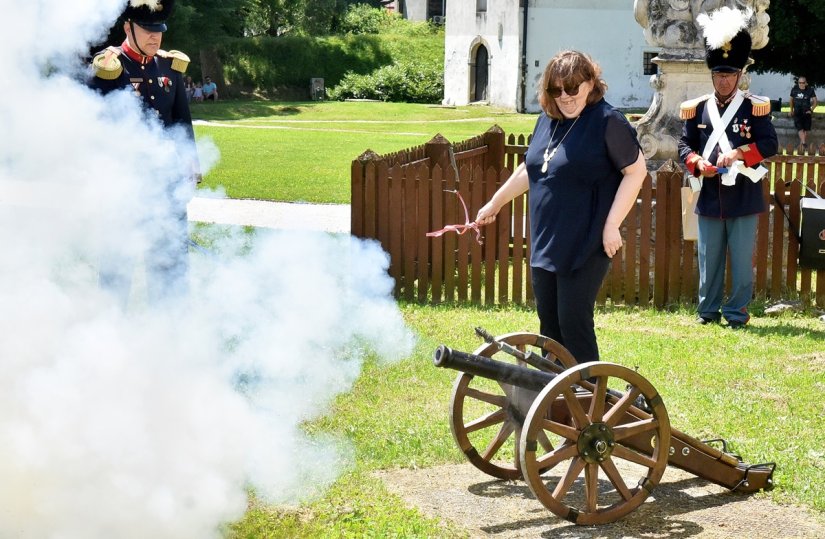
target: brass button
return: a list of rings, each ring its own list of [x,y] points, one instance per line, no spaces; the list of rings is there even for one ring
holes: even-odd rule
[[[151,84],[153,83],[153,80],[151,79],[150,78],[148,82]]]

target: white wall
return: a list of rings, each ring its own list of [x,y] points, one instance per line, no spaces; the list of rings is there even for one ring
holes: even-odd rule
[[[608,83],[607,101],[616,107],[648,109],[654,93],[650,85],[650,76],[644,75],[643,64],[644,52],[658,52],[658,48],[647,45],[643,32],[633,16],[633,0],[528,0],[527,77],[525,100],[527,112],[539,112],[537,90],[544,68],[551,57],[563,49],[576,49],[591,55],[602,67],[604,80]],[[522,9],[518,0],[487,0],[487,13],[476,13],[476,0],[449,0],[447,4],[445,46],[445,104],[466,105],[470,100],[470,54],[474,43],[483,42],[490,54],[488,103],[511,110],[520,107],[520,81]],[[787,102],[793,78],[788,75],[770,74],[760,75],[752,74],[751,92]]]
[[[470,65],[472,61],[470,54],[479,41],[487,47],[489,54],[489,78],[488,101],[491,105],[512,109],[516,107],[520,57],[520,25],[518,0],[487,0],[487,13],[476,13],[476,0],[450,0],[446,6],[445,61],[445,104],[464,105],[470,103]]]
[[[602,67],[604,80],[608,83],[607,101],[618,107],[648,107],[653,97],[653,90],[649,84],[650,77],[643,74],[643,52],[659,50],[646,44],[642,29],[635,20],[633,14],[633,2],[629,0],[537,0],[530,2],[528,13],[528,86],[526,94],[528,111],[538,112],[537,89],[546,64],[557,52],[567,49],[575,49],[589,54]]]
[[[427,14],[427,0],[406,0],[406,18],[411,21],[425,21]]]
[[[794,78],[791,74],[767,73],[765,74],[750,74],[751,80],[749,91],[754,94],[768,97],[773,100],[781,98],[783,105],[788,105],[790,92],[794,84]],[[825,93],[817,89],[817,95],[819,99],[825,97]]]

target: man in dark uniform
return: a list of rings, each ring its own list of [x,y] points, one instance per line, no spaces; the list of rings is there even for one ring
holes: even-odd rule
[[[706,40],[706,62],[711,71],[714,93],[684,102],[681,107],[681,118],[685,121],[679,145],[680,156],[698,186],[701,181],[701,189],[696,209],[698,216],[699,299],[697,322],[703,324],[720,321],[723,316],[732,329],[743,328],[750,318],[747,308],[752,298],[753,286],[752,261],[758,215],[766,210],[767,206],[760,181],[767,171],[760,163],[778,151],[777,136],[771,121],[769,98],[747,94],[737,88],[751,49],[751,38],[747,31],[748,13],[723,7],[722,10],[737,11],[739,18],[735,27],[730,28],[731,17],[698,16],[697,21],[703,28]],[[726,303],[722,303],[725,284],[726,253],[730,256],[732,289]]]
[[[185,292],[188,267],[188,224],[186,207],[191,191],[191,182],[199,181],[199,170],[190,111],[183,77],[190,59],[179,51],[166,52],[160,49],[163,33],[167,29],[166,22],[173,8],[174,0],[130,0],[121,17],[126,38],[120,47],[110,47],[95,56],[93,63],[94,75],[89,85],[104,94],[126,88],[131,88],[149,113],[155,115],[165,127],[182,129],[184,143],[178,145],[180,171],[172,171],[166,187],[168,212],[173,222],[163,236],[152,238],[150,250],[147,254],[147,287],[150,301],[155,302]],[[101,285],[119,295],[125,306],[131,284],[131,270],[125,261],[116,262],[117,256],[104,261],[100,277]]]

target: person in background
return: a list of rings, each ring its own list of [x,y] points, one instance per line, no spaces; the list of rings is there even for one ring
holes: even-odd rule
[[[203,92],[204,100],[212,100],[217,102],[218,98],[218,93],[216,84],[215,84],[208,75],[205,79],[205,83],[202,90]]]
[[[579,362],[600,360],[594,324],[594,306],[598,291],[609,268],[611,258],[624,247],[619,227],[635,203],[647,171],[636,133],[623,114],[604,101],[606,86],[599,67],[588,55],[570,49],[554,56],[547,65],[542,78],[539,99],[543,112],[538,118],[525,160],[477,214],[476,222],[482,226],[494,222],[500,209],[514,198],[529,190],[529,215],[531,239],[531,273],[541,333],[563,344]]]
[[[769,98],[747,94],[737,88],[751,50],[751,38],[747,30],[748,13],[735,10],[736,17],[718,17],[717,13],[728,14],[725,7],[709,15],[700,15],[697,20],[706,38],[706,63],[710,69],[714,92],[682,103],[680,115],[685,122],[678,146],[680,155],[691,175],[702,181],[696,210],[698,217],[698,247],[699,281],[697,322],[703,325],[720,322],[723,316],[731,329],[742,329],[750,320],[748,308],[753,292],[753,255],[758,215],[768,209],[760,179],[768,171],[759,163],[778,152],[777,136],[771,120]],[[727,255],[729,255],[732,287],[727,301],[723,304]]]
[[[156,302],[185,291],[188,268],[188,223],[185,197],[180,193],[191,193],[191,188],[200,178],[194,134],[183,75],[190,59],[179,51],[165,51],[160,48],[163,34],[167,29],[166,21],[173,9],[174,0],[129,0],[120,18],[125,37],[121,46],[108,48],[95,56],[92,65],[94,75],[89,82],[90,86],[103,94],[125,89],[132,90],[136,98],[167,128],[182,128],[185,133],[185,148],[177,148],[182,160],[180,170],[170,171],[170,179],[156,180],[170,182],[165,187],[169,205],[168,212],[174,220],[163,237],[151,238],[152,244],[146,256],[147,289],[150,301]],[[100,272],[101,286],[117,295],[125,307],[130,292],[132,271],[124,261],[112,256],[110,260],[104,260]]]
[[[194,92],[195,85],[191,76],[186,76],[184,85],[188,102],[191,102]]]
[[[196,102],[203,102],[204,99],[202,86],[200,82],[196,82],[195,85],[193,92],[193,100]]]
[[[803,151],[807,149],[807,141],[808,133],[811,129],[813,112],[817,105],[817,100],[815,92],[809,85],[805,76],[798,77],[796,85],[792,89],[790,95],[790,106],[789,117],[793,117],[794,125],[798,132],[800,147]]]

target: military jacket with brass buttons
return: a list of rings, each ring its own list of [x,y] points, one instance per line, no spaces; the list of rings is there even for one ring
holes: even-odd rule
[[[745,97],[725,131],[731,147],[742,150],[745,166],[755,168],[763,160],[776,154],[778,150],[777,134],[772,123],[769,99],[745,93]],[[756,183],[740,173],[732,186],[722,185],[719,174],[712,177],[703,177],[700,196],[697,204],[696,213],[705,217],[732,218],[764,212],[767,207],[761,181]],[[681,119],[685,120],[678,146],[680,157],[692,175],[701,176],[696,165],[714,129],[706,105],[709,99],[715,98],[710,94],[683,103],[680,112]],[[712,165],[716,163],[720,150],[718,143],[712,150],[708,158]],[[719,108],[719,115],[725,114],[727,104]]]
[[[165,126],[181,125],[194,137],[189,106],[185,90],[183,76],[189,60],[183,53],[159,51],[157,55],[150,57],[144,56],[133,50],[125,42],[119,47],[110,47],[96,56],[93,62],[94,74],[90,85],[104,94],[124,88],[130,88],[134,94],[142,99],[146,108],[153,111]]]

